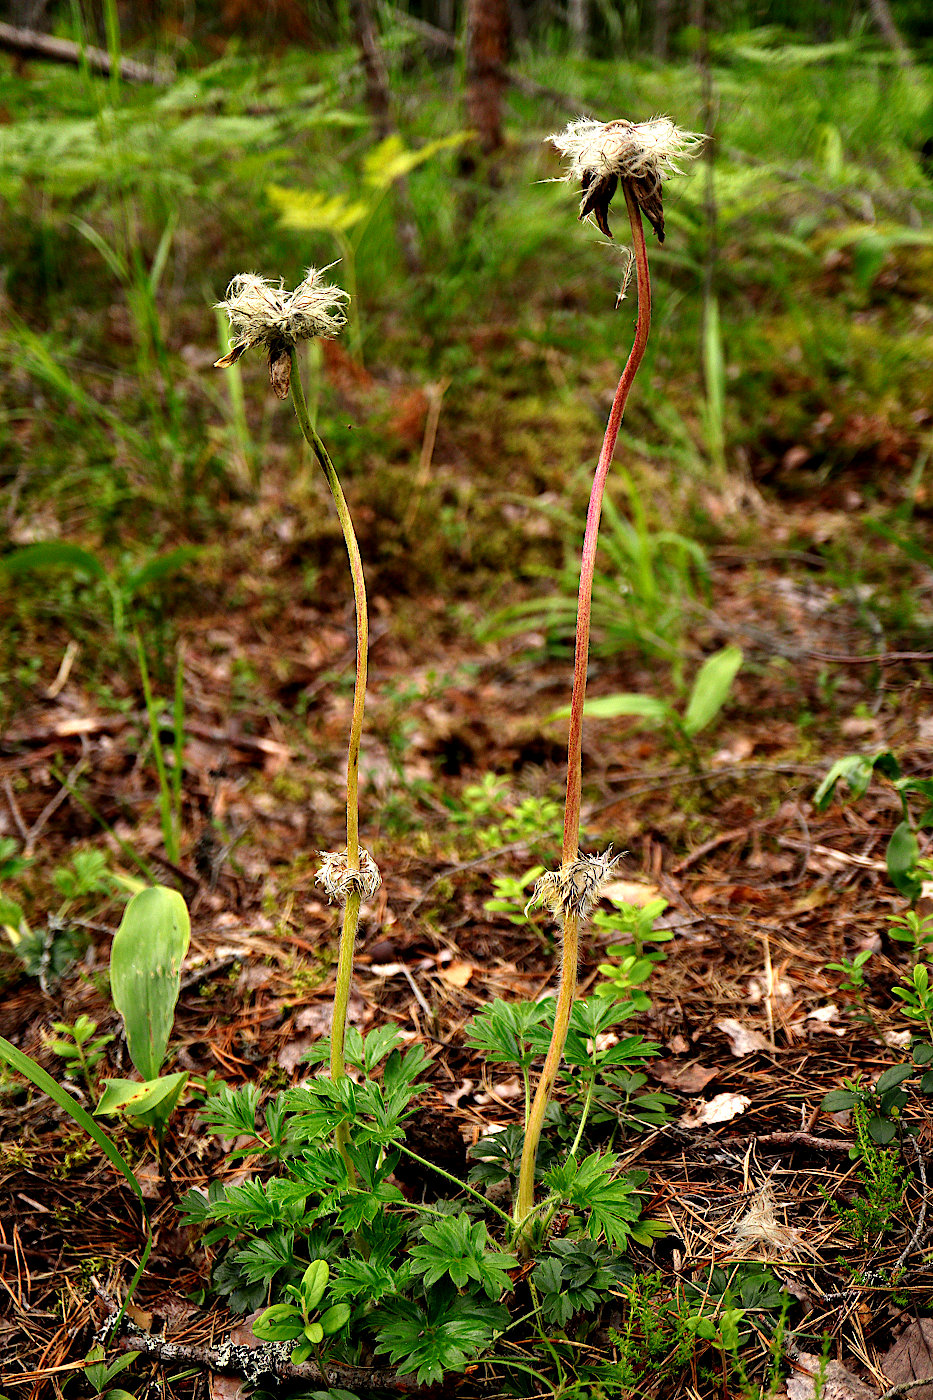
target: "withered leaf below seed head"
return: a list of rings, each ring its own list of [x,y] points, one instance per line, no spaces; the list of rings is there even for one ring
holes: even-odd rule
[[[601,232],[611,240],[612,235],[608,220],[609,205],[616,191],[618,180],[614,174],[600,176],[590,171],[584,171],[581,183],[582,194],[579,217],[582,220],[591,215]],[[640,208],[650,222],[659,242],[663,244],[665,236],[661,181],[651,176],[629,177],[623,182],[629,185]]]
[[[598,176],[595,171],[585,170],[582,175],[581,186],[582,194],[579,217],[580,221],[591,215],[601,232],[611,241],[612,235],[608,220],[609,205],[616,190],[618,181],[616,175]]]
[[[269,343],[269,365],[270,383],[274,393],[278,398],[283,400],[287,398],[290,390],[291,356],[289,345],[283,341]]]

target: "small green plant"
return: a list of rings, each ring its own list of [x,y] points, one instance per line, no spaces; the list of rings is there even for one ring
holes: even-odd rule
[[[613,719],[625,716],[636,718],[650,727],[666,730],[674,743],[693,761],[695,757],[694,738],[715,720],[728,700],[734,680],[743,662],[743,652],[738,646],[729,645],[707,658],[698,669],[682,712],[663,698],[640,693],[623,693],[590,699],[585,702],[584,713],[587,718]],[[555,719],[569,716],[569,708],[563,708],[548,718]]]
[[[492,898],[484,901],[483,907],[486,912],[494,914],[503,914],[511,924],[522,926],[528,922],[527,906],[535,884],[545,870],[541,865],[532,867],[521,876],[516,877],[496,875],[493,880],[494,894]]]
[[[910,1020],[922,1022],[926,1029],[929,1043],[933,1043],[933,989],[930,984],[929,967],[923,963],[916,963],[910,971],[904,973],[900,984],[892,989],[892,993],[901,1003],[901,1013]]]
[[[516,803],[510,798],[508,780],[494,773],[485,773],[480,782],[466,786],[456,802],[448,801],[452,824],[472,837],[481,850],[523,842],[532,847],[543,838],[551,836],[560,821],[560,806],[555,800],[545,797],[527,797]]]
[[[63,901],[46,915],[42,925],[31,923],[22,904],[0,888],[0,926],[28,974],[37,977],[43,990],[60,979],[87,944],[86,935],[76,922],[76,914],[92,900],[101,896],[110,897],[132,882],[109,871],[107,853],[91,849],[74,852],[69,863],[53,868],[51,882]],[[14,854],[18,848],[13,840],[5,837],[0,845],[0,882],[5,877],[13,881],[33,864],[32,858]]]
[[[651,900],[644,905],[635,905],[609,895],[613,907],[611,912],[603,910],[594,913],[593,922],[597,928],[622,935],[627,941],[608,945],[606,952],[618,962],[600,964],[598,969],[603,980],[596,986],[597,994],[630,999],[639,1013],[650,1010],[651,1000],[641,989],[649,979],[658,963],[665,960],[666,955],[659,945],[671,941],[674,935],[670,929],[657,929],[653,926],[667,907],[667,901],[662,898]]]
[[[64,569],[102,589],[109,602],[112,628],[119,643],[127,643],[134,605],[143,592],[177,573],[201,551],[195,546],[180,546],[164,554],[153,557],[139,565],[123,565],[110,571],[97,555],[83,547],[66,541],[47,541],[24,546],[0,558],[0,570],[15,579],[38,570]]]
[[[928,953],[933,945],[933,914],[920,915],[914,908],[904,912],[888,915],[889,935],[892,940],[909,945],[912,960],[915,964]]]
[[[98,1023],[82,1013],[73,1024],[58,1021],[52,1023],[52,1030],[56,1032],[56,1037],[47,1039],[48,1048],[68,1065],[70,1072],[80,1075],[92,1096],[97,1093],[97,1069],[104,1057],[105,1047],[115,1039],[111,1034],[97,1035]]]
[[[865,977],[865,967],[874,952],[871,948],[862,949],[850,960],[844,957],[840,962],[833,962],[825,964],[825,970],[830,971],[837,971],[843,974],[843,980],[840,984],[840,990],[858,992],[860,996],[864,993],[866,984]]]
[[[182,1094],[188,1077],[186,1071],[161,1076],[179,992],[181,968],[190,941],[190,922],[183,898],[175,891],[161,885],[141,890],[129,903],[111,946],[110,983],[115,1006],[123,1019],[130,1059],[143,1080],[107,1079],[95,1112],[100,1115],[123,1113],[155,1130],[161,1147],[167,1123]]]
[[[265,1310],[253,1325],[253,1334],[263,1341],[297,1341],[289,1357],[293,1364],[301,1364],[314,1353],[323,1369],[325,1362],[325,1338],[329,1338],[342,1331],[352,1315],[352,1308],[346,1303],[336,1303],[322,1307],[330,1276],[330,1268],[325,1260],[319,1259],[309,1263],[299,1283],[286,1285],[285,1291],[295,1302],[276,1304]]]
[[[844,1231],[858,1243],[870,1246],[893,1227],[896,1213],[903,1203],[907,1174],[901,1162],[899,1148],[880,1146],[878,1138],[878,1116],[870,1097],[860,1093],[852,1100],[851,1109],[856,1141],[855,1151],[859,1162],[858,1178],[864,1194],[852,1197],[851,1206],[845,1208],[824,1192]],[[886,1097],[883,1092],[877,1096],[882,1100]],[[904,1066],[909,1070],[912,1074],[913,1066]]]
[[[594,576],[592,604],[593,650],[598,655],[614,655],[634,648],[647,657],[669,662],[675,688],[680,691],[686,623],[692,608],[708,594],[709,566],[704,549],[696,542],[670,529],[652,529],[642,496],[628,471],[618,473],[626,497],[627,513],[622,512],[607,492],[603,502],[605,525],[600,537],[600,565]],[[533,630],[544,634],[549,651],[563,652],[572,641],[575,633],[579,561],[570,557],[558,574],[540,571],[558,585],[551,594],[526,600],[501,610],[482,628],[485,636],[509,636]],[[544,508],[557,525],[568,533],[574,524],[562,507]]]
[[[896,756],[888,749],[871,755],[859,754],[846,755],[834,762],[816,790],[814,800],[818,810],[824,811],[838,793],[839,784],[845,784],[853,801],[864,795],[873,777],[879,776],[888,781],[900,801],[902,818],[889,837],[886,852],[886,864],[889,877],[897,890],[914,905],[921,892],[924,876],[930,873],[930,862],[921,856],[918,835],[920,830],[933,824],[933,779],[904,775]],[[911,800],[921,798],[919,805]]]
[[[204,1224],[206,1246],[225,1250],[214,1266],[214,1287],[241,1310],[272,1301],[256,1335],[296,1343],[299,1356],[329,1361],[386,1353],[401,1375],[413,1374],[421,1384],[436,1383],[485,1353],[499,1335],[524,1336],[530,1320],[512,1301],[518,1230],[510,1215],[494,1202],[492,1188],[517,1183],[523,1135],[516,1126],[477,1143],[469,1182],[461,1182],[407,1147],[405,1131],[430,1064],[420,1045],[401,1053],[396,1029],[384,1026],[364,1036],[348,1026],[344,1054],[354,1077],[317,1077],[271,1098],[261,1111],[258,1089],[222,1087],[203,1104],[202,1117],[212,1132],[244,1141],[229,1157],[262,1155],[266,1164],[261,1174],[239,1185],[212,1184],[206,1194],[191,1191],[181,1204],[189,1219]],[[619,1039],[612,1031],[632,1010],[596,997],[575,1004],[563,1074],[567,1102],[552,1118],[538,1163],[542,1197],[521,1233],[533,1232],[545,1268],[540,1280],[541,1318],[574,1334],[574,1320],[602,1305],[625,1271],[619,1259],[631,1239],[648,1244],[660,1227],[640,1218],[643,1173],[620,1172],[617,1155],[590,1144],[620,1129],[638,1130],[660,1105],[631,1081],[657,1046],[637,1036]],[[526,1111],[530,1103],[530,1075],[550,1043],[555,1003],[491,1003],[471,1027],[470,1042],[490,1063],[517,1066],[524,1078]],[[394,1180],[406,1158],[439,1184],[444,1194],[429,1205],[405,1199]],[[325,1039],[305,1055],[310,1063],[327,1064],[331,1051]],[[336,1126],[353,1123],[345,1144],[349,1165],[335,1144]]]

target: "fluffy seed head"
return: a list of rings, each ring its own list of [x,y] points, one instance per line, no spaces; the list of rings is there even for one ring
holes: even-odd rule
[[[215,363],[216,367],[231,367],[251,346],[262,345],[267,348],[273,389],[280,398],[286,398],[289,388],[290,350],[298,341],[315,338],[334,338],[346,323],[343,306],[349,299],[348,294],[338,286],[322,283],[324,270],[309,268],[304,280],[292,291],[285,291],[281,280],[276,283],[251,273],[237,274],[230,282],[224,299],[215,306],[227,314],[232,331],[231,350]]]
[[[578,855],[576,859],[563,865],[558,871],[546,872],[537,881],[526,910],[543,905],[559,916],[574,915],[582,921],[588,918],[598,899],[603,884],[609,879],[622,857],[613,854],[611,846],[602,854]]]
[[[372,856],[360,847],[359,858],[359,869],[353,871],[348,867],[346,850],[339,852],[321,852],[321,865],[316,875],[316,882],[322,886],[330,901],[345,904],[349,894],[354,891],[360,894],[361,899],[373,899],[381,884],[381,877]]]
[[[664,224],[661,191],[662,182],[682,170],[677,162],[695,157],[706,140],[704,135],[681,130],[668,117],[657,117],[641,124],[619,119],[603,123],[588,118],[572,122],[563,131],[548,138],[569,164],[564,179],[582,184],[581,219],[591,216],[605,236],[612,237],[608,222],[608,208],[619,181],[628,181],[641,209],[652,224],[660,242],[664,242]]]

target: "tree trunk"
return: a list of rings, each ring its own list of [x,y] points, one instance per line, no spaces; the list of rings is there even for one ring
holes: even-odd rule
[[[381,141],[394,132],[388,74],[374,23],[370,0],[350,0],[350,12],[364,72],[367,105],[373,116],[376,133]],[[404,262],[409,273],[416,274],[421,271],[421,247],[406,177],[400,176],[394,183],[397,218],[396,225],[397,237]]]
[[[507,0],[467,0],[467,82],[466,105],[468,125],[477,133],[480,150],[487,157],[503,145],[502,118],[502,96],[507,80],[503,70],[508,57],[509,15]]]

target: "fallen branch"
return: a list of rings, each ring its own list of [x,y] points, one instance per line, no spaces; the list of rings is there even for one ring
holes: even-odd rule
[[[360,1391],[393,1390],[398,1393],[417,1395],[431,1388],[420,1385],[413,1376],[401,1376],[391,1369],[333,1365],[322,1368],[312,1361],[294,1365],[288,1360],[295,1342],[274,1342],[251,1346],[235,1343],[230,1339],[216,1346],[174,1343],[162,1336],[144,1331],[124,1315],[118,1336],[110,1335],[111,1325],[119,1310],[117,1302],[94,1280],[95,1292],[109,1313],[108,1319],[98,1331],[97,1340],[110,1349],[125,1353],[135,1352],[164,1363],[184,1363],[194,1365],[217,1374],[241,1376],[253,1386],[266,1385],[271,1378],[281,1381],[310,1381],[330,1387],[350,1388]]]
[[[27,58],[34,58],[77,66],[86,63],[89,68],[108,76],[114,70],[109,52],[93,46],[82,45],[37,31],[0,23],[0,49]],[[170,67],[158,68],[122,57],[119,62],[120,78],[130,82],[167,85],[174,79],[174,73]]]

